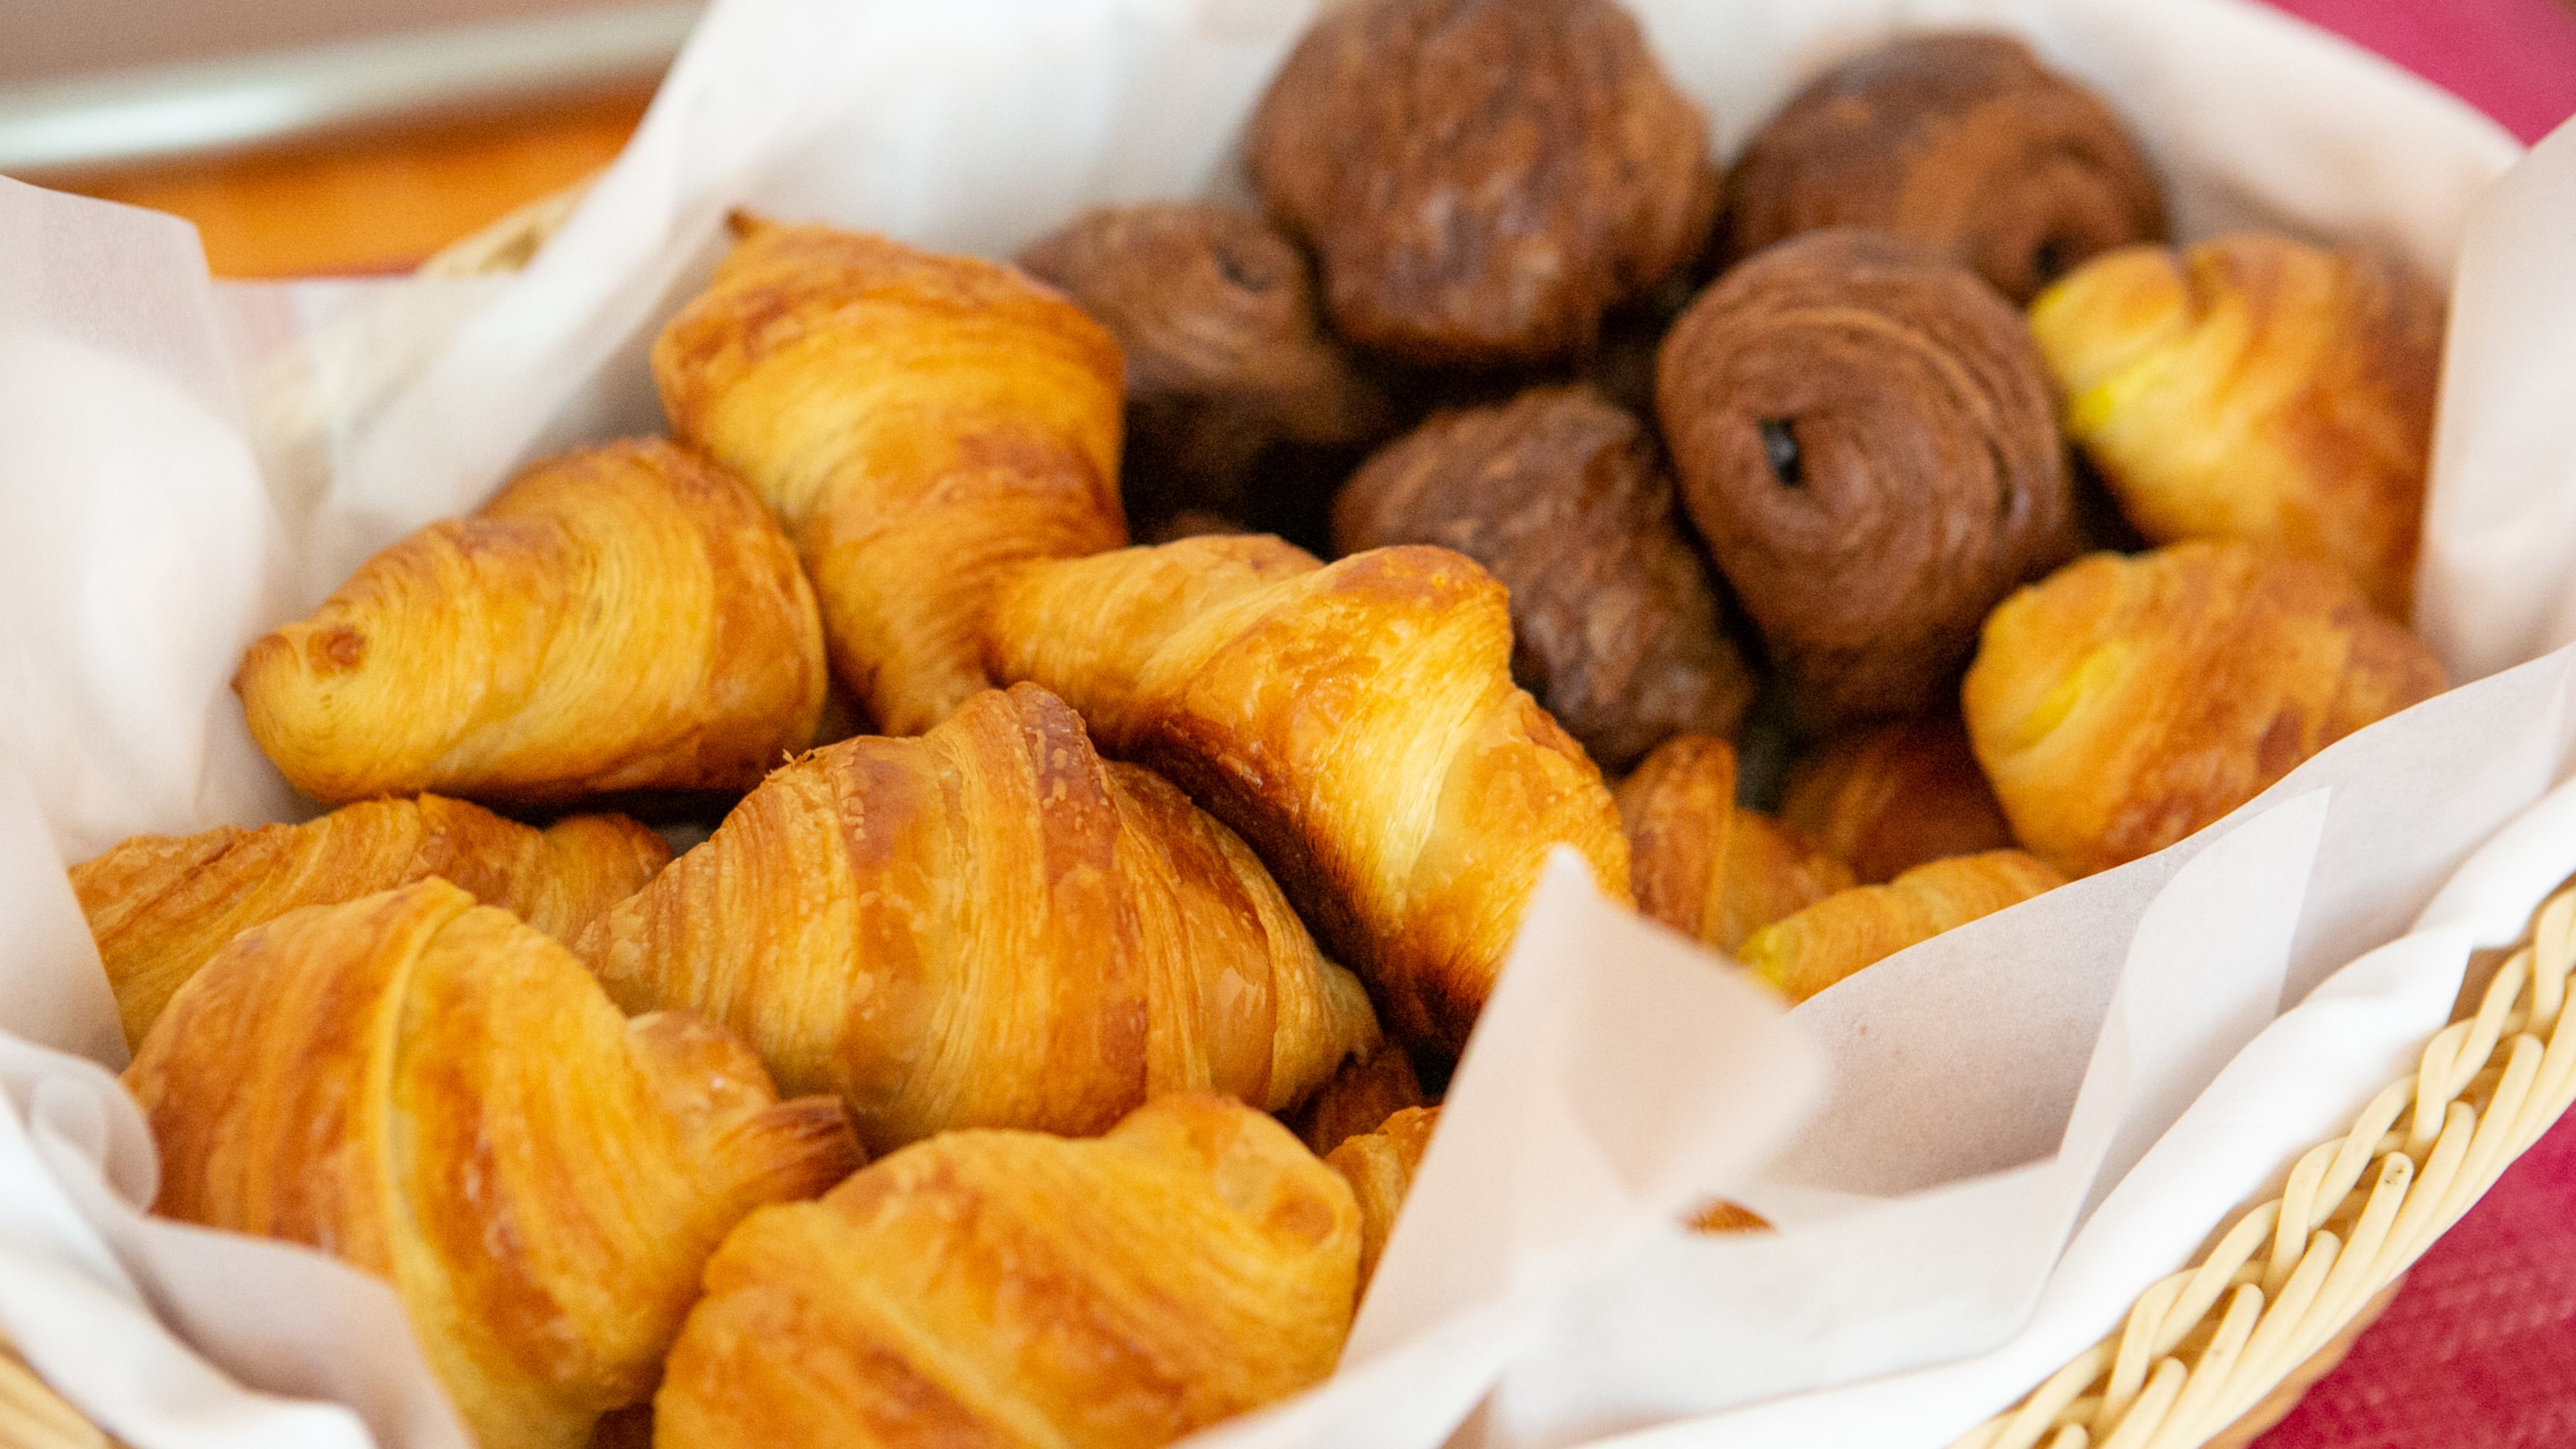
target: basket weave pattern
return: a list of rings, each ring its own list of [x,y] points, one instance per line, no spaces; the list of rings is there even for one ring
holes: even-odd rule
[[[2576,1097],[2576,1038],[2564,1011],[2576,949],[2576,888],[2555,894],[2536,915],[2532,938],[2498,969],[2476,1010],[2432,1038],[2414,1075],[2382,1091],[2342,1139],[2319,1145],[2296,1162],[2280,1195],[2244,1214],[2199,1263],[2146,1290],[2121,1330],[2074,1359],[2017,1406],[1955,1442],[1958,1449],[2198,1449],[2219,1435],[2334,1339],[2547,1132]]]

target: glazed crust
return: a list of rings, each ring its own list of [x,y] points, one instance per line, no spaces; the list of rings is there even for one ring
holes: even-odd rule
[[[1005,265],[919,251],[881,237],[752,221],[711,282],[666,328],[654,346],[651,365],[674,431],[739,472],[786,523],[820,596],[834,670],[888,733],[919,734],[988,684],[977,655],[980,619],[997,576],[1027,559],[1082,555],[1126,542],[1117,489],[1123,364],[1117,342],[1069,301]]]
[[[272,824],[250,829],[223,827],[189,836],[135,836],[69,872],[114,992],[129,1047],[138,1045],[173,993],[235,934],[303,906],[343,902],[436,875],[483,902],[510,911],[541,932],[567,942],[605,908],[637,890],[671,859],[669,848],[656,833],[621,815],[572,816],[538,831],[463,802],[424,794],[415,800],[362,801],[299,825]]]
[[[1736,759],[1731,745],[1705,736],[1678,736],[1657,749],[1617,790],[1616,801],[1631,849],[1633,884],[1640,912],[1716,950],[1733,955],[1755,931],[1853,883],[1850,869],[1757,811],[1736,805]]]
[[[1632,19],[1612,0],[1370,0],[1326,10],[1277,76],[1254,119],[1246,142],[1253,178],[1274,218],[1317,253],[1332,323],[1346,338],[1421,362],[1478,365],[1542,361],[1588,348],[1607,309],[1642,295],[1701,251],[1714,214],[1716,190],[1702,115],[1662,74]]]
[[[1508,589],[1515,642],[1514,674],[1606,771],[1625,771],[1655,745],[1677,733],[1732,735],[1755,688],[1749,667],[1720,626],[1719,606],[1704,567],[1683,537],[1659,448],[1636,418],[1580,387],[1531,389],[1506,405],[1441,413],[1370,458],[1334,503],[1334,544],[1344,554],[1395,544],[1435,544],[1472,557]]]
[[[1962,720],[1953,712],[1902,719],[1826,740],[1792,768],[1780,811],[1783,824],[1850,866],[1861,883],[1884,883],[1915,866],[1943,858],[2006,848],[2014,844],[2009,826],[1969,744]]]
[[[2279,236],[2240,233],[2174,251],[2140,246],[2103,256],[2049,290],[2031,309],[2031,327],[2063,393],[2066,434],[2087,452],[2131,521],[2150,541],[2236,537],[2335,564],[2350,574],[2381,613],[2401,621],[2409,617],[2445,319],[2444,299],[2434,284],[2394,257],[2361,248],[2331,251]]]
[[[991,614],[995,671],[1048,686],[1080,711],[1104,749],[1157,769],[1251,842],[1308,922],[1369,983],[1382,1015],[1408,1043],[1453,1056],[1460,1048],[1503,960],[1551,844],[1566,843],[1585,857],[1603,891],[1625,901],[1629,860],[1608,790],[1580,747],[1509,676],[1511,630],[1503,588],[1467,557],[1429,546],[1373,550],[1327,566],[1271,537],[1221,535],[1033,567],[1007,583]]]
[[[1742,950],[1742,963],[1795,1000],[1804,1000],[1850,976],[1913,945],[2066,883],[2066,876],[2020,850],[2006,849],[1938,860],[1904,872],[1887,884],[1855,887],[1835,893],[1755,933]]]
[[[1970,740],[2020,842],[2070,876],[2086,874],[2152,853],[2218,819],[2342,736],[2441,691],[2445,682],[2437,657],[2414,635],[2376,614],[2349,581],[2329,567],[2235,543],[2189,542],[2134,557],[2091,555],[2008,600],[1991,618],[1962,692]]]
[[[979,695],[924,737],[855,739],[804,756],[747,797],[708,840],[596,923],[576,948],[627,1010],[685,1007],[726,1025],[753,1046],[788,1090],[836,1093],[876,1152],[957,1127],[1016,1127],[1078,1135],[1101,1132],[1149,1097],[1190,1089],[1229,1092],[1268,1110],[1293,1107],[1379,1034],[1359,981],[1323,958],[1259,861],[1240,840],[1147,770],[1100,760],[1073,711],[1040,688],[1025,685]]]
[[[1800,712],[1815,724],[1926,711],[1945,702],[1988,610],[2014,588],[2066,560],[2077,546],[2070,491],[2045,371],[2022,318],[1973,275],[1901,238],[1846,229],[1803,234],[1734,269],[1691,305],[1662,346],[1657,407],[1689,515],[1790,683]]]
[[[619,791],[747,789],[786,755],[811,743],[826,682],[815,601],[787,541],[756,495],[702,456],[660,440],[632,440],[579,450],[533,465],[474,516],[432,524],[373,557],[313,614],[254,642],[233,680],[253,737],[295,788],[325,804],[432,790],[493,802],[551,805]]]
[[[1089,211],[1020,253],[1019,263],[1030,275],[1063,291],[1118,339],[1126,360],[1126,433],[1122,485],[1132,529],[1147,537],[1163,532],[1177,515],[1192,510],[1233,518],[1275,520],[1310,512],[1305,500],[1269,496],[1282,489],[1330,487],[1301,476],[1307,450],[1345,450],[1340,467],[1358,447],[1392,430],[1393,406],[1324,329],[1308,261],[1292,242],[1256,214],[1207,203],[1149,203]]]
[[[673,1014],[625,1021],[562,945],[437,879],[341,904],[305,908],[243,933],[175,996],[125,1076],[160,1149],[159,1215],[309,1245],[393,1283],[431,1367],[484,1449],[579,1449],[602,1412],[647,1398],[717,1242],[753,1207],[818,1193],[859,1165],[858,1151],[838,1104],[822,1098],[781,1103],[750,1053],[705,1023]]]
[[[1227,1099],[1185,1095],[1158,1099],[1090,1142],[993,1129],[949,1133],[882,1159],[821,1200],[753,1214],[708,1265],[706,1299],[689,1315],[656,1400],[657,1443],[665,1449],[730,1449],[757,1444],[916,1449],[953,1445],[1078,1445],[1106,1449],[1150,1449],[1323,1380],[1332,1370],[1352,1320],[1360,1222],[1348,1187],[1276,1123]]]
[[[1759,130],[1728,175],[1726,234],[1736,256],[1749,256],[1796,233],[1836,226],[1866,227],[1902,234],[1943,251],[2017,303],[2027,302],[2050,282],[2101,251],[2166,235],[2161,188],[2152,166],[2117,117],[2092,94],[2041,67],[2020,41],[1994,34],[1946,33],[1907,38],[1849,59],[1815,79]]]
[[[1348,1138],[1326,1157],[1327,1164],[1349,1183],[1358,1207],[1361,1242],[1358,1282],[1363,1293],[1369,1284],[1439,1121],[1439,1106],[1403,1108],[1384,1119],[1375,1131]]]

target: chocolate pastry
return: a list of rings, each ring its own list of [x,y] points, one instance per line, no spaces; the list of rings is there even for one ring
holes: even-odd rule
[[[1629,15],[1611,0],[1377,0],[1327,9],[1275,79],[1248,133],[1250,171],[1272,215],[1318,254],[1331,322],[1348,339],[1420,362],[1479,366],[1549,360],[1588,349],[1606,309],[1643,295],[1698,253],[1709,233],[1717,195],[1703,116],[1661,73]]]
[[[1718,603],[1702,564],[1679,532],[1670,483],[1651,435],[1638,419],[1583,387],[1531,389],[1507,405],[1441,413],[1370,458],[1334,503],[1334,543],[1343,554],[1396,544],[1435,544],[1467,554],[1508,588],[1514,636],[1513,673],[1606,770],[1623,771],[1663,740],[1681,732],[1728,736],[1742,719],[1754,687],[1746,662],[1720,628]]]
[[[1391,402],[1323,329],[1308,262],[1294,244],[1254,214],[1213,204],[1150,203],[1092,210],[1031,246],[1017,259],[1024,270],[1063,291],[1118,339],[1126,360],[1126,435],[1121,484],[1134,533],[1162,537],[1174,516],[1192,511],[1246,521],[1255,531],[1316,532],[1332,491],[1365,446],[1394,430]]]
[[[1746,257],[1795,233],[1855,224],[1894,231],[1942,248],[2019,304],[2091,256],[2121,245],[2165,236],[2164,207],[2155,171],[2116,115],[2088,91],[2043,68],[2020,42],[1997,34],[1934,33],[1895,42],[1850,59],[1811,82],[1758,132],[1729,175],[1726,232],[1735,254]]]
[[[1737,267],[1695,301],[1665,341],[1658,368],[1658,411],[1688,513],[1764,638],[1807,724],[1928,711],[1949,696],[1987,611],[2017,585],[2045,573],[2077,550],[2068,480],[2043,366],[2021,316],[1975,276],[1918,243],[1883,233],[1836,229],[1796,237]]]

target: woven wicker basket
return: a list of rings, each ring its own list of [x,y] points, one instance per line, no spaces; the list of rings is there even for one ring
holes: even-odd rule
[[[2571,970],[2576,970],[2576,885],[2550,897],[2476,1002],[2426,1044],[2416,1073],[2382,1090],[2342,1137],[2317,1145],[2292,1164],[2281,1192],[2245,1211],[2196,1263],[2141,1294],[2121,1330],[2073,1359],[2015,1406],[1954,1442],[1950,1449],[2240,1449],[2284,1416],[2313,1382],[2332,1368],[2392,1297],[2404,1273],[2576,1100],[2576,1030],[2563,1030]],[[40,1383],[0,1338],[0,1449],[96,1449],[113,1443]],[[461,277],[521,268],[577,205],[585,185],[535,202],[431,258],[423,274]]]

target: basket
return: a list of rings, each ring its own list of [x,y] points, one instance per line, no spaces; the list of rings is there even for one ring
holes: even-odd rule
[[[2343,1136],[2317,1145],[2290,1165],[2279,1193],[2241,1213],[2196,1263],[2144,1291],[2119,1331],[2078,1355],[2015,1405],[1955,1441],[1950,1449],[2241,1449],[2282,1418],[2314,1382],[2332,1369],[2394,1296],[2404,1274],[2576,1100],[2576,1031],[2562,1029],[2576,953],[2576,883],[2547,899],[2477,1000],[2425,1045],[2416,1072],[2381,1091]],[[452,277],[517,271],[572,214],[589,182],[532,202],[427,260],[421,274]],[[115,1444],[37,1380],[0,1337],[0,1449],[98,1449]]]

